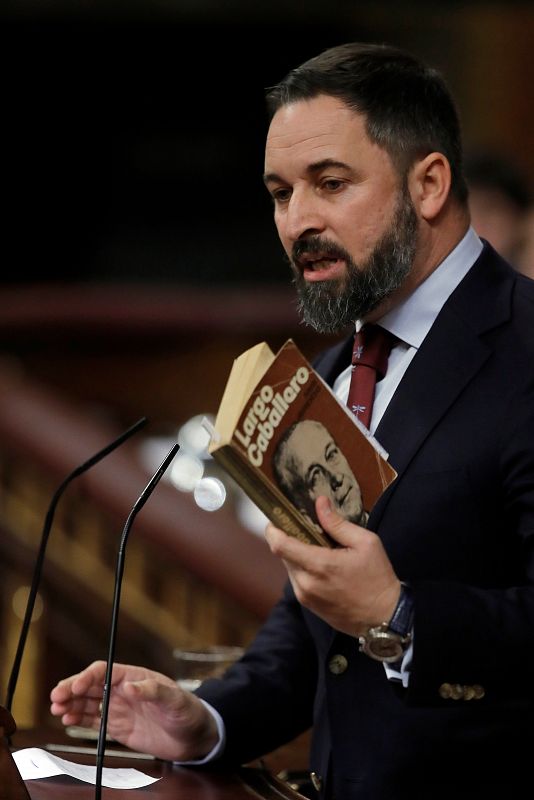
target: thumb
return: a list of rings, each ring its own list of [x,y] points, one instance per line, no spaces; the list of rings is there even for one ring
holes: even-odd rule
[[[354,546],[358,540],[360,535],[366,532],[366,529],[358,525],[347,520],[334,510],[330,500],[326,496],[322,496],[316,499],[316,511],[319,522],[324,531],[329,534],[332,539],[339,544],[346,547]]]
[[[144,701],[153,702],[170,702],[176,693],[176,684],[172,687],[166,685],[152,678],[142,680],[126,682],[124,686],[125,693],[132,698]]]

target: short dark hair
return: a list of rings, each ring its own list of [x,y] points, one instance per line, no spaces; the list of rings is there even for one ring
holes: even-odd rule
[[[296,101],[311,99],[322,94],[338,98],[353,110],[365,116],[367,136],[387,152],[403,178],[417,158],[421,158],[437,150],[449,160],[452,176],[451,193],[463,204],[467,203],[467,188],[464,177],[460,121],[454,100],[441,74],[409,53],[393,46],[355,42],[343,44],[329,49],[292,70],[278,84],[267,89],[266,99],[268,112],[271,119],[279,108]]]

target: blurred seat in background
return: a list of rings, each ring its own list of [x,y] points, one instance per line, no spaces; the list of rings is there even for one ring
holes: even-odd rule
[[[473,226],[478,235],[490,242],[497,251],[513,265],[517,266],[523,235],[523,229],[531,199],[531,192],[528,180],[510,155],[485,151],[468,153],[465,162],[466,176],[469,188],[469,203]]]

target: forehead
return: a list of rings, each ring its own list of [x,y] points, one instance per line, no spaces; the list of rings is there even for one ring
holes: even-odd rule
[[[347,160],[351,155],[356,156],[360,153],[368,156],[373,151],[387,158],[385,151],[369,139],[365,129],[365,119],[363,115],[354,111],[337,98],[325,95],[321,95],[310,100],[301,100],[282,107],[276,113],[271,122],[266,141],[265,164],[266,172],[277,171],[278,165],[290,164],[303,166],[307,164],[333,158]]]
[[[310,460],[316,458],[319,454],[323,454],[328,444],[333,441],[330,434],[323,426],[312,421],[304,421],[299,424],[292,433],[288,443],[293,456],[299,457],[303,460]]]

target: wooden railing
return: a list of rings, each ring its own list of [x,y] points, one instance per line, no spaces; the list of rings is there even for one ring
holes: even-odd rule
[[[87,409],[103,410],[126,422],[144,415],[150,416],[152,432],[180,424],[195,414],[216,411],[233,359],[248,347],[264,339],[275,349],[292,336],[306,355],[311,357],[328,342],[300,324],[296,310],[294,293],[291,288],[254,286],[238,289],[112,285],[43,286],[6,287],[0,288],[0,352],[16,358],[17,365],[31,376]]]
[[[174,647],[212,644],[246,644],[277,598],[284,580],[283,568],[270,554],[263,540],[240,525],[231,506],[209,515],[198,508],[189,496],[162,481],[137,518],[128,543],[122,598],[118,658],[146,662],[160,669],[172,670],[172,652]],[[36,667],[33,678],[25,680],[33,697],[35,684],[56,680],[68,670],[105,654],[117,548],[123,526],[132,504],[149,479],[132,440],[72,484],[60,504],[48,546],[42,589],[44,612],[28,657]],[[11,608],[19,586],[29,583],[48,503],[63,477],[119,432],[97,420],[87,418],[42,386],[36,386],[5,365],[0,369],[1,563],[4,616],[3,639],[8,638],[12,648],[17,621]],[[34,723],[31,710],[15,711],[16,718],[29,716]],[[4,677],[9,660],[3,647]]]

